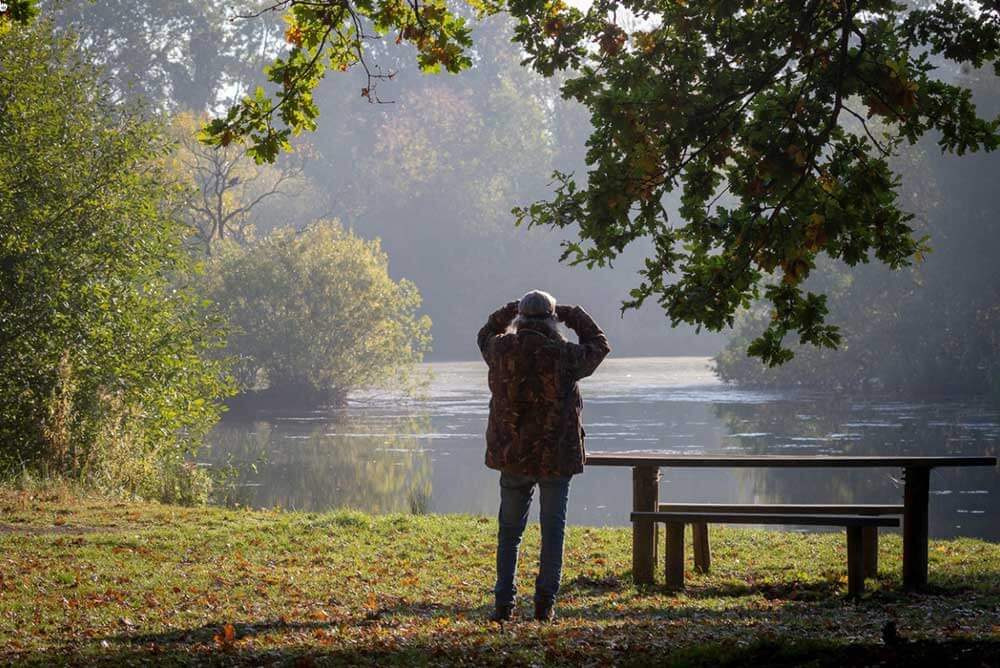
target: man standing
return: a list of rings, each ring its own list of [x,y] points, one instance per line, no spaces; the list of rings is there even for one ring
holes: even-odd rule
[[[503,621],[512,619],[516,593],[515,574],[520,542],[526,525],[534,487],[538,485],[540,492],[541,553],[535,589],[535,620],[552,621],[555,598],[559,589],[570,478],[584,469],[584,434],[580,419],[582,402],[576,381],[592,374],[611,349],[604,333],[580,306],[557,305],[550,293],[532,291],[492,313],[478,335],[478,345],[489,368],[489,386],[492,394],[486,438],[486,466],[501,471],[495,610],[492,620]],[[579,343],[568,342],[558,330],[559,321],[577,333]]]

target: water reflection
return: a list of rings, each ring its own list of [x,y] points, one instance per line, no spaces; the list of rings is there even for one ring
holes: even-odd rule
[[[427,512],[432,492],[430,456],[423,446],[423,438],[431,428],[427,416],[387,416],[358,418],[341,411],[331,417],[277,418],[270,421],[224,422],[214,432],[211,447],[204,452],[203,461],[216,467],[229,467],[234,477],[223,488],[226,502],[255,507],[279,507],[312,511],[334,508],[355,508],[377,513],[398,512]]]
[[[895,402],[864,404],[820,396],[775,404],[753,406],[720,404],[714,408],[732,443],[723,448],[741,454],[837,454],[861,456],[878,455],[996,455],[1000,428],[1000,415],[987,404],[971,405],[940,403],[916,404]],[[900,503],[903,484],[899,469],[858,470],[846,469],[816,470],[747,469],[738,472],[743,486],[752,491],[753,501],[764,503]],[[971,535],[996,539],[1000,536],[991,502],[998,485],[997,472],[991,469],[954,469],[943,467],[932,471],[931,534],[937,536]]]
[[[240,504],[317,510],[350,506],[373,512],[438,512],[492,515],[497,511],[497,474],[483,466],[485,424],[488,408],[485,365],[481,362],[433,364],[434,377],[427,399],[406,404],[390,397],[355,397],[351,408],[325,413],[301,413],[248,423],[224,422],[215,433],[209,459],[218,466],[231,458],[248,464],[266,452],[267,463],[242,471],[234,489]],[[596,376],[583,382],[588,451],[760,454],[929,455],[944,454],[997,455],[1000,441],[1000,408],[987,402],[907,403],[851,400],[833,395],[809,395],[797,390],[758,393],[718,384],[704,358],[609,359]],[[849,503],[899,503],[903,493],[898,469],[664,469],[660,498],[688,502]],[[995,469],[941,469],[931,474],[930,534],[935,537],[968,535],[1000,540],[1000,523],[995,522],[1000,476]],[[573,524],[626,525],[631,502],[631,474],[628,469],[591,467],[573,481],[569,519]]]

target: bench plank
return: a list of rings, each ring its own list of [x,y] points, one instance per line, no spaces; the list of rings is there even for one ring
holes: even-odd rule
[[[898,467],[931,468],[945,466],[997,466],[997,457],[959,456],[797,456],[773,455],[733,456],[711,455],[641,455],[602,452],[587,454],[586,465],[599,466],[733,467],[794,467],[813,468],[836,467]]]
[[[732,504],[710,503],[661,503],[658,507],[659,512],[713,512],[745,514],[791,514],[795,513],[808,514],[823,514],[846,515],[852,514],[869,515],[902,515],[905,507],[901,504]]]
[[[899,527],[900,519],[896,517],[869,515],[817,515],[795,514],[764,514],[693,512],[631,512],[631,520],[635,522],[647,521],[660,522],[749,524],[807,525],[824,526],[868,526]]]

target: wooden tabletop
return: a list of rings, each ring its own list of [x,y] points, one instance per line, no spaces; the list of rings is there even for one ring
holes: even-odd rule
[[[765,455],[671,455],[594,452],[587,455],[586,464],[590,466],[631,466],[692,467],[883,467],[931,468],[946,466],[997,466],[997,457],[986,456],[805,456]]]

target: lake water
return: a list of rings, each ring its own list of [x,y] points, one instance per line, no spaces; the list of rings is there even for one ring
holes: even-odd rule
[[[390,396],[369,395],[353,398],[348,408],[277,415],[254,421],[225,420],[217,427],[200,459],[214,466],[234,465],[230,500],[247,506],[313,510],[355,508],[372,512],[423,512],[495,515],[498,502],[497,473],[484,467],[484,434],[489,399],[484,362],[458,362],[426,365],[434,376],[424,400],[404,402]],[[582,386],[587,451],[690,454],[998,455],[1000,439],[1000,406],[996,402],[863,400],[844,395],[807,393],[800,390],[772,391],[743,390],[718,382],[705,358],[610,358]],[[899,469],[830,470],[736,469],[662,469],[661,500],[692,502],[826,503],[901,503],[902,483]],[[930,532],[933,537],[972,536],[1000,541],[997,500],[1000,495],[1000,471],[992,468],[940,469],[931,472]],[[573,479],[568,521],[584,525],[627,525],[631,502],[631,469],[592,467]]]

